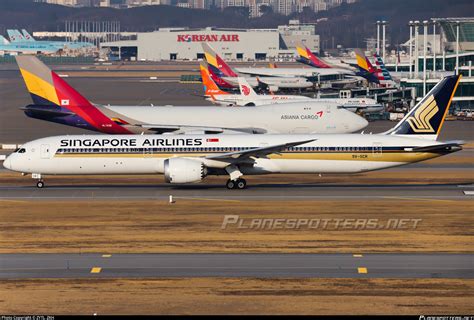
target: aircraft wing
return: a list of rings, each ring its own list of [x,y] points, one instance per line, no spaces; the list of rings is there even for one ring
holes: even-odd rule
[[[184,134],[194,133],[203,131],[207,134],[231,133],[238,134],[246,133],[251,134],[262,134],[268,132],[264,129],[258,128],[236,128],[214,127],[200,126],[178,125],[169,125],[147,124],[143,124],[145,125],[140,125],[141,127],[152,130],[159,134],[165,133]]]
[[[309,139],[311,140],[298,141],[275,145],[256,148],[216,155],[211,155],[206,157],[206,159],[213,160],[219,160],[233,163],[248,159],[252,157],[258,158],[265,157],[270,154],[278,153],[286,149],[299,145],[305,144],[317,140],[315,139]]]

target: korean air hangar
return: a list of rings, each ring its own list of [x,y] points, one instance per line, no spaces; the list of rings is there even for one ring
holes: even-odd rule
[[[176,28],[161,28],[156,31],[151,32],[137,33],[133,40],[125,40],[101,43],[101,49],[110,49],[110,54],[115,60],[144,61],[183,60],[197,60],[205,58],[201,43],[207,42],[227,61],[245,61],[266,60],[270,59],[277,60],[292,59],[296,53],[296,44],[302,42],[314,52],[319,52],[319,35],[315,34],[314,26],[295,24],[271,29],[225,29],[209,27],[202,29]]]

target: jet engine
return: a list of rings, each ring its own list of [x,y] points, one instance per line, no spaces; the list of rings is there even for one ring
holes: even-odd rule
[[[165,181],[168,183],[187,183],[198,182],[202,180],[207,174],[207,169],[201,161],[195,160],[187,158],[169,158],[164,161],[164,171]]]

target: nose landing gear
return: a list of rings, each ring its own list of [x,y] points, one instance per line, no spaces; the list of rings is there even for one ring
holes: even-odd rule
[[[45,184],[44,183],[43,178],[42,180],[41,174],[33,173],[32,176],[33,179],[38,179],[36,186],[39,188],[43,188]]]

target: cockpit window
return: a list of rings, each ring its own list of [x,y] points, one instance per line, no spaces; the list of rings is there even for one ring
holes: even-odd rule
[[[20,148],[18,151],[18,153],[25,153],[26,151],[26,149],[24,148]]]

